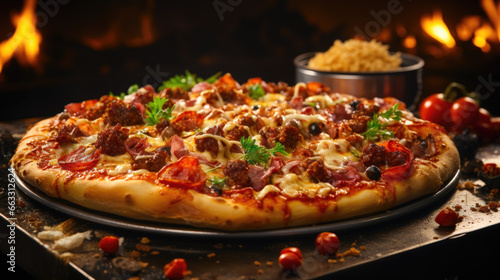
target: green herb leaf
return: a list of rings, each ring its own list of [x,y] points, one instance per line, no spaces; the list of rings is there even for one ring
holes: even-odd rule
[[[243,156],[246,161],[250,164],[254,165],[259,164],[266,164],[269,160],[270,156],[266,148],[262,146],[259,146],[255,144],[255,140],[250,138],[243,137],[239,140],[245,152],[244,156]]]
[[[378,113],[374,115],[372,119],[367,124],[367,130],[362,134],[364,138],[370,141],[375,141],[381,138],[390,138],[395,136],[392,131],[386,129],[387,123],[381,121],[379,117],[386,119],[388,121],[394,120],[399,121],[402,117],[402,111],[397,110],[399,104],[395,104],[392,108],[383,113]]]
[[[287,156],[289,156],[289,152],[288,154],[285,150],[285,148],[280,142],[276,142],[276,144],[274,148],[268,150],[273,156],[278,152]]]
[[[196,74],[193,74],[186,70],[184,75],[176,75],[168,80],[163,82],[162,86],[158,87],[158,92],[166,88],[180,88],[186,91],[190,90],[193,86],[200,82],[205,81],[209,83],[213,83],[221,76],[222,72],[218,72],[205,80],[201,77],[197,77]]]
[[[128,88],[127,93],[129,94],[136,93],[134,92],[138,91],[139,87],[138,84],[134,84],[132,85]]]
[[[138,84],[133,84],[128,88],[127,93],[121,92],[120,95],[114,95],[113,92],[110,91],[108,95],[112,97],[117,97],[123,100],[127,94],[128,95],[135,93],[139,88]]]
[[[147,105],[147,109],[146,113],[147,117],[146,120],[146,124],[149,126],[153,126],[157,124],[161,119],[168,119],[172,118],[172,112],[175,107],[175,105],[164,110],[162,108],[164,104],[164,103],[168,101],[168,99],[164,98],[154,97],[153,102],[149,102]]]
[[[222,72],[217,72],[217,73],[211,76],[204,81],[211,84],[213,84],[222,74]],[[200,79],[199,77],[198,79]]]
[[[254,84],[249,86],[249,97],[255,100],[260,99],[258,98],[264,97],[265,93],[264,89],[263,88],[260,84]]]
[[[221,178],[220,178],[217,176],[214,177],[214,178],[206,180],[208,181],[213,185],[215,186],[222,187],[226,184],[226,181],[227,177]]]
[[[255,165],[260,164],[267,165],[268,162],[272,154],[274,156],[277,152],[287,156],[290,154],[285,151],[285,147],[279,142],[277,142],[274,148],[270,149],[266,149],[265,147],[261,146],[255,144],[255,140],[250,138],[243,137],[240,141],[245,153],[243,157],[249,164]]]
[[[385,112],[383,113],[381,113],[378,115],[388,120],[392,120],[391,119],[399,121],[402,117],[402,111],[398,110],[398,105],[397,102],[394,106]]]

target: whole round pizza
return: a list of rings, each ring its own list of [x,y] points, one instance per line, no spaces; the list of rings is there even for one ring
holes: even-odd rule
[[[47,194],[92,209],[136,219],[229,230],[257,230],[323,223],[379,212],[435,192],[457,172],[460,163],[457,150],[444,129],[433,123],[416,118],[401,102],[390,97],[369,100],[331,91],[322,84],[314,82],[289,85],[283,82],[273,83],[255,77],[240,85],[228,74],[202,80],[187,72],[185,76],[177,76],[167,81],[157,90],[148,85],[140,88],[136,85],[129,88],[128,94],[104,95],[100,99],[68,104],[62,113],[35,124],[21,140],[11,163],[21,178]]]

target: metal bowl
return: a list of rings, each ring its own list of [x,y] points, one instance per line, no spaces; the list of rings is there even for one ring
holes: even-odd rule
[[[425,62],[419,57],[407,54],[401,54],[402,61],[401,66],[397,69],[389,71],[373,72],[343,72],[321,71],[308,68],[308,61],[317,53],[309,52],[298,56],[293,60],[296,68],[296,82],[309,82],[313,81],[322,83],[329,87],[334,92],[344,93],[360,97],[371,99],[378,97],[393,97],[405,102],[409,109],[413,110],[418,103],[422,92],[422,70]]]

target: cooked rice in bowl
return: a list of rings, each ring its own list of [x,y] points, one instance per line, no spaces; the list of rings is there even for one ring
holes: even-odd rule
[[[394,70],[400,67],[402,59],[399,52],[391,55],[388,50],[388,46],[374,40],[369,41],[365,41],[354,39],[343,42],[339,40],[335,40],[334,44],[324,53],[317,53],[314,57],[309,60],[308,67],[314,70],[342,72],[370,72]]]

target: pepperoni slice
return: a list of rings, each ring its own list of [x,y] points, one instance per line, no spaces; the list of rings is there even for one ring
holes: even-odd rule
[[[174,163],[169,164],[163,168],[158,172],[158,180],[161,182],[170,186],[180,187],[184,187],[201,190],[203,187],[207,179],[205,172],[201,169],[199,161],[195,157],[189,156],[184,156],[178,161]]]
[[[66,170],[77,171],[81,171],[90,169],[96,166],[99,161],[100,157],[100,150],[96,149],[89,153],[87,151],[87,147],[81,146],[74,151],[62,156],[58,159],[58,163],[61,168]]]
[[[405,161],[402,165],[398,165],[387,169],[382,172],[382,176],[385,179],[395,180],[408,178],[413,172],[412,164],[414,159],[413,153],[407,148],[403,146],[393,139],[388,141],[381,144],[386,147],[388,151],[393,152],[399,151],[403,153],[405,157]]]
[[[98,102],[97,98],[92,100],[88,100],[83,102],[77,103],[72,103],[65,105],[65,109],[73,116],[81,116],[85,114],[89,109],[95,106]]]

